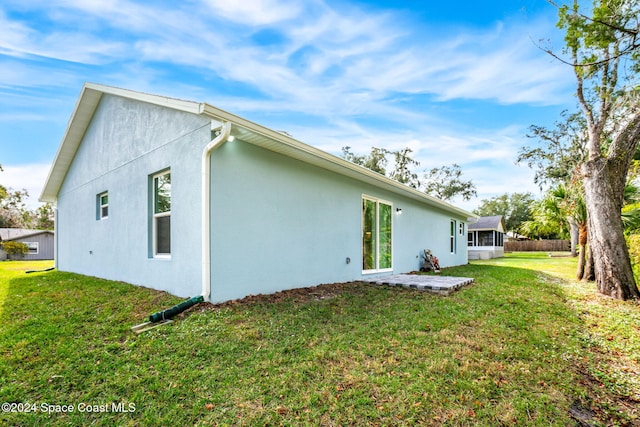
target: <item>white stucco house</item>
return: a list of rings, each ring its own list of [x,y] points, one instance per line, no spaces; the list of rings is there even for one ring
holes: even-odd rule
[[[504,247],[505,225],[502,214],[497,216],[492,216],[480,217],[475,221],[470,222],[468,226],[468,255],[469,259],[488,259],[502,257],[504,256]]]
[[[263,126],[209,105],[89,83],[82,89],[39,200],[56,204],[56,265],[58,269],[146,286],[186,297],[203,295],[207,301],[219,302],[259,293],[419,270],[423,248],[431,248],[443,267],[467,263],[467,218],[473,214]]]

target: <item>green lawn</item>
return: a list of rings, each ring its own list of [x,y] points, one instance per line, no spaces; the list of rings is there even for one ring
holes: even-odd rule
[[[576,259],[549,257],[545,254],[511,254],[506,258],[446,269],[442,273],[476,278],[476,283],[448,297],[356,283],[338,287],[340,292],[324,293],[325,298],[254,298],[252,302],[197,310],[173,323],[135,336],[129,329],[151,313],[181,301],[171,295],[125,284],[54,271],[28,274],[23,271],[48,267],[50,263],[0,262],[0,400],[31,412],[0,412],[0,425],[38,426],[43,425],[154,426],[185,425],[415,425],[558,426],[577,425],[572,413],[594,425],[633,425],[640,422],[640,306],[595,296],[594,285],[571,282]]]

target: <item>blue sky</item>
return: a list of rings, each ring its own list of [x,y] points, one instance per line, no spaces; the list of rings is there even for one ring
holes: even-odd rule
[[[470,2],[285,0],[189,0],[179,1],[85,0],[4,0],[0,6],[0,161],[5,171],[0,173],[0,184],[17,189],[26,188],[36,203],[83,83],[87,81],[211,104],[276,130],[283,130],[302,141],[337,155],[347,144],[356,153],[367,153],[372,146],[398,149],[409,146],[420,165],[416,171],[458,163],[477,188],[479,197],[469,202],[454,200],[454,204],[472,210],[484,199],[508,192],[538,191],[528,167],[514,164],[519,148],[534,142],[525,137],[530,124],[551,125],[563,109],[575,109],[574,82],[570,68],[555,61],[537,47],[538,40],[549,39],[560,48],[562,36],[555,28],[556,10],[544,0],[495,0]]]

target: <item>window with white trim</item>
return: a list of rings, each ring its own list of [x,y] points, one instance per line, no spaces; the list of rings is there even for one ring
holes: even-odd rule
[[[24,243],[28,248],[28,254],[33,255],[38,254],[39,252],[39,242],[24,242]]]
[[[170,257],[171,251],[171,172],[168,170],[152,176],[152,211],[153,257],[166,258]]]
[[[109,207],[108,192],[104,192],[97,195],[97,220],[108,219]]]
[[[362,268],[363,272],[392,271],[392,204],[382,200],[366,196],[363,196],[362,203],[362,253],[363,261]]]

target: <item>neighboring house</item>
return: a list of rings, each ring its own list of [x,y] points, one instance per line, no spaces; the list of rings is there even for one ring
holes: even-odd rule
[[[504,257],[504,243],[505,225],[503,215],[495,216],[481,217],[475,222],[469,223],[468,230],[468,255],[469,259],[487,259],[500,257]]]
[[[14,228],[0,228],[0,243],[4,241],[12,241],[24,243],[29,248],[29,252],[23,256],[10,256],[0,248],[0,260],[11,259],[38,260],[47,260],[54,259],[54,232],[49,230],[16,229]]]
[[[184,297],[202,294],[207,301],[218,302],[260,293],[418,270],[421,264],[420,255],[425,248],[431,249],[443,267],[467,263],[466,236],[469,213],[362,167],[210,105],[88,83],[83,87],[40,198],[56,204],[57,269],[147,286]]]

